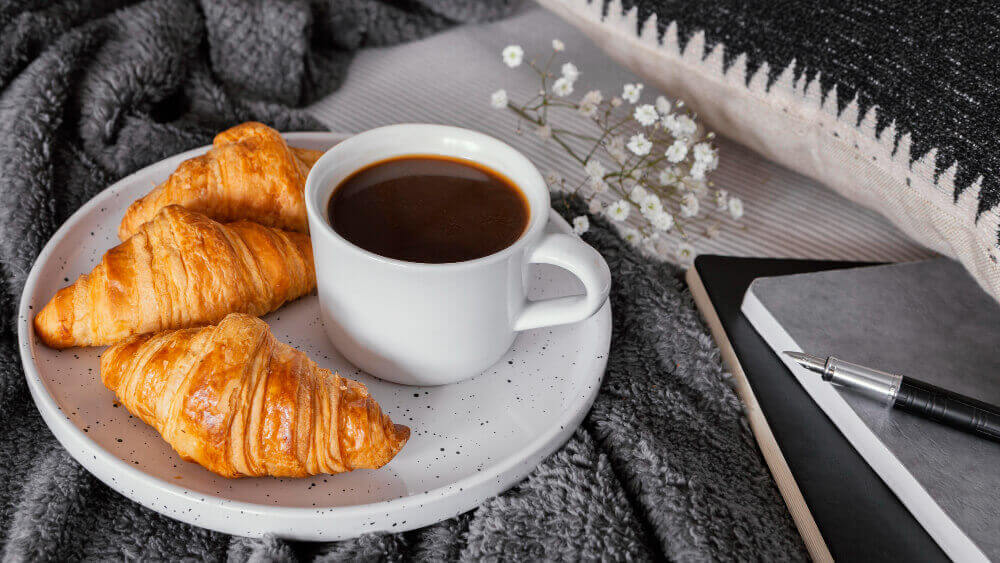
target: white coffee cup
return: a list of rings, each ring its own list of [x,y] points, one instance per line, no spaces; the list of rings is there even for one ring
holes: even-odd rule
[[[580,321],[594,315],[608,298],[611,272],[599,252],[572,235],[544,233],[550,210],[549,192],[541,175],[526,157],[506,144],[484,134],[455,127],[424,124],[402,124],[373,129],[350,138],[333,147],[316,162],[306,180],[305,195],[324,329],[335,347],[356,366],[379,378],[410,385],[435,385],[451,383],[477,375],[500,359],[509,349],[519,331]],[[478,259],[454,263],[434,264],[407,262],[373,254],[345,240],[329,225],[328,204],[333,190],[356,171],[372,163],[404,155],[440,155],[465,159],[501,173],[523,191],[530,205],[528,226],[518,240],[501,251]],[[535,301],[527,300],[528,268],[531,263],[550,263],[569,270],[582,281],[586,294]]]

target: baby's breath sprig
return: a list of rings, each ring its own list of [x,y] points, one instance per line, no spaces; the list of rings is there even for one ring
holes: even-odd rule
[[[668,238],[674,245],[674,258],[679,263],[690,264],[696,253],[690,242],[695,236],[716,237],[722,222],[740,220],[744,214],[743,201],[721,189],[716,189],[707,176],[718,167],[718,151],[713,145],[714,133],[703,134],[694,114],[688,111],[683,102],[659,96],[651,103],[640,103],[644,86],[640,83],[624,84],[621,94],[608,98],[600,90],[591,90],[574,99],[577,83],[583,73],[571,62],[558,61],[566,48],[561,40],[553,39],[551,52],[542,65],[530,58],[526,65],[539,76],[541,87],[534,96],[521,103],[511,102],[505,89],[498,90],[491,95],[490,102],[494,108],[511,111],[519,118],[518,131],[531,130],[544,141],[556,143],[583,168],[584,178],[574,184],[553,173],[545,178],[551,190],[574,192],[587,200],[591,214],[603,213],[615,223],[624,239],[650,252],[663,253],[669,248]],[[502,62],[512,69],[524,64],[524,50],[516,44],[502,50]],[[578,121],[588,124],[590,131],[562,126],[554,119],[557,113],[575,115]],[[580,235],[589,229],[589,220],[585,215],[573,219],[573,230]]]

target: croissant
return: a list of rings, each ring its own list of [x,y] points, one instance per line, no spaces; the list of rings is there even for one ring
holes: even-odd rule
[[[276,309],[286,302],[311,292],[316,284],[309,235],[269,228],[250,222],[239,222],[223,225],[197,213],[178,206],[169,206],[160,211],[153,220],[143,225],[135,235],[107,252],[92,272],[80,276],[73,284],[58,291],[34,319],[35,332],[46,345],[56,348],[111,344],[134,334],[215,323],[231,312],[261,315]]]
[[[107,349],[101,356],[101,379],[129,411],[153,427],[186,461],[193,461],[224,477],[262,476],[301,477],[323,473],[339,473],[361,468],[377,469],[389,462],[409,439],[410,428],[392,423],[362,384],[322,369],[302,352],[276,340],[262,320],[242,314],[230,314],[216,326],[138,335]]]
[[[251,220],[265,225],[298,232],[308,232],[304,196],[304,186],[309,170],[322,153],[318,151],[290,148],[278,132],[260,123],[248,122],[219,133],[214,139],[213,146],[206,154],[184,161],[170,177],[145,196],[132,203],[126,212],[119,227],[119,239],[125,240],[134,234],[142,224],[153,218],[159,210],[168,205],[176,204],[204,214],[220,222]]]
[[[289,147],[293,153],[306,168],[307,171],[311,169],[319,158],[325,153],[318,150],[295,147]]]

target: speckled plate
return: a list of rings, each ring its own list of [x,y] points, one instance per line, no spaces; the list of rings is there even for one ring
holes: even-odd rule
[[[338,540],[370,532],[400,531],[423,527],[469,510],[520,481],[543,459],[566,441],[592,404],[603,374],[611,333],[610,305],[585,322],[521,333],[504,359],[481,375],[458,384],[426,388],[403,386],[378,380],[354,368],[335,351],[322,332],[315,296],[300,299],[265,318],[278,338],[306,352],[322,366],[364,382],[392,420],[412,427],[412,438],[394,460],[380,470],[300,479],[225,479],[180,459],[156,432],[116,404],[114,395],[102,385],[99,375],[99,347],[54,351],[37,342],[30,319],[62,285],[91,269],[105,251],[117,243],[116,230],[126,206],[166,178],[182,160],[204,152],[208,147],[180,154],[146,168],[109,187],[85,205],[59,229],[40,254],[28,278],[20,305],[18,324],[20,351],[30,391],[49,428],[71,455],[98,478],[122,494],[154,510],[184,522],[232,534],[255,536],[267,534],[302,540]],[[530,294],[535,299],[583,292],[575,277],[555,267],[537,265]],[[345,136],[329,133],[291,133],[286,136],[292,145],[326,150]],[[552,212],[550,230],[572,232],[566,222]]]

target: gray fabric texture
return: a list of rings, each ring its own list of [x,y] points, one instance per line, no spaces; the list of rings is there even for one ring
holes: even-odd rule
[[[455,23],[499,17],[512,5],[482,0],[267,2],[152,0],[136,3],[78,0],[74,2],[11,1],[0,6],[0,303],[0,544],[4,560],[194,559],[215,561],[529,559],[803,560],[805,552],[743,419],[739,403],[725,381],[717,353],[674,267],[645,259],[624,244],[611,227],[597,217],[585,238],[605,255],[613,272],[614,334],[604,387],[584,424],[565,447],[545,461],[520,485],[469,513],[421,530],[327,544],[288,543],[276,538],[236,538],[182,524],[133,503],[90,476],[56,443],[31,402],[16,350],[15,309],[28,269],[49,236],[81,204],[121,176],[182,150],[209,143],[215,131],[252,118],[286,131],[319,127],[300,107],[336,87],[347,71],[352,50],[413,39]],[[569,217],[582,212],[579,201],[557,200],[557,208]]]

